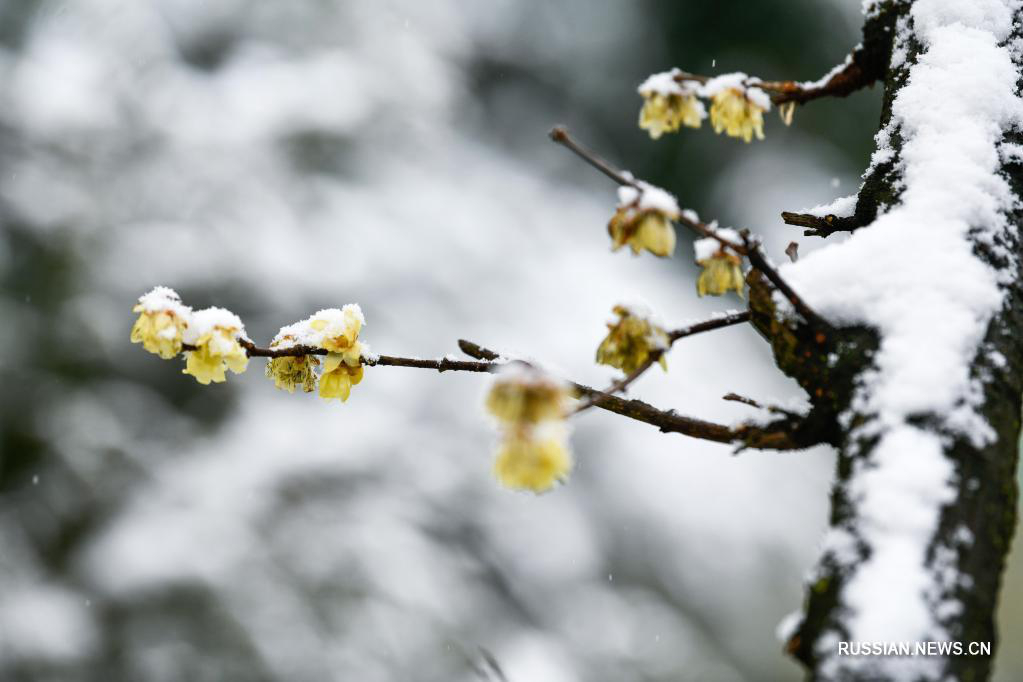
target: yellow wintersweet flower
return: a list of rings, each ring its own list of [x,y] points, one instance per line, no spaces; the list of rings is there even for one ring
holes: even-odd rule
[[[572,469],[572,458],[562,439],[555,436],[538,436],[532,433],[522,433],[506,438],[499,447],[493,470],[495,475],[502,484],[513,489],[528,490],[539,493],[549,490],[559,481],[566,479]]]
[[[232,312],[219,308],[209,308],[195,313],[184,340],[196,349],[186,351],[186,366],[182,373],[193,375],[200,384],[225,382],[227,368],[237,374],[244,372],[248,364],[248,355],[238,341],[238,337],[245,332],[240,320]]]
[[[742,257],[726,244],[741,244],[742,238],[738,232],[730,228],[719,229],[714,226],[714,232],[717,237],[708,237],[694,241],[695,260],[703,269],[697,280],[698,296],[711,295],[722,295],[733,289],[742,298],[745,284],[745,279],[741,270]]]
[[[317,381],[316,376],[313,368],[318,364],[318,360],[313,356],[301,355],[303,356],[287,356],[270,359],[266,367],[266,376],[273,379],[277,388],[293,393],[300,384],[305,392],[311,392],[316,389]]]
[[[325,399],[339,398],[342,402],[347,401],[353,386],[361,382],[363,375],[363,367],[358,357],[354,365],[348,363],[344,354],[331,352],[327,355],[323,367],[323,372],[319,381],[319,396]]]
[[[487,409],[498,419],[502,437],[494,467],[494,473],[503,484],[512,488],[544,492],[568,475],[572,465],[571,456],[565,444],[566,430],[564,423],[569,395],[564,384],[531,367],[511,367],[502,372],[495,381],[486,400]]]
[[[647,130],[653,139],[657,139],[667,132],[677,132],[682,125],[699,129],[703,119],[707,116],[705,107],[697,96],[695,82],[680,80],[681,71],[674,69],[670,71],[650,75],[639,87],[638,92],[645,100],[639,116],[639,128]]]
[[[144,349],[165,359],[174,358],[182,349],[182,335],[187,323],[172,311],[149,312],[141,310],[141,306],[136,306],[132,311],[141,313],[132,328],[130,338],[133,343],[142,343]]]
[[[661,189],[645,183],[637,183],[636,186],[626,186],[619,188],[619,206],[608,225],[608,232],[612,239],[612,251],[616,251],[627,244],[636,256],[644,249],[660,257],[668,257],[673,254],[676,243],[676,234],[671,221],[679,217],[678,205],[673,196]]]
[[[333,309],[323,310],[317,313],[309,322],[309,326],[318,336],[318,346],[331,352],[341,354],[348,365],[355,366],[359,364],[363,349],[358,340],[358,336],[365,321],[360,308],[357,304],[347,304],[341,310]]]
[[[738,256],[728,253],[721,254],[698,262],[704,268],[697,280],[697,290],[699,296],[709,295],[721,295],[733,289],[742,298],[745,281],[740,266],[742,261]]]
[[[657,140],[665,133],[673,133],[678,131],[682,125],[698,129],[706,115],[706,111],[702,102],[693,94],[646,92],[644,96],[644,103],[640,113],[639,127],[648,131],[651,138]]]
[[[495,381],[486,399],[486,407],[491,414],[506,424],[534,424],[541,421],[560,419],[564,417],[568,395],[563,385],[537,371],[507,372]]]
[[[735,87],[728,87],[713,95],[710,113],[710,119],[716,133],[724,132],[731,137],[741,138],[748,144],[755,135],[758,140],[763,140],[763,114],[769,106],[769,102],[761,91],[756,89],[746,89]]]
[[[596,361],[622,370],[626,375],[630,374],[646,363],[652,353],[662,352],[658,359],[663,369],[667,370],[666,359],[663,352],[670,344],[669,336],[663,328],[651,320],[650,313],[634,307],[618,305],[613,308],[613,312],[619,317],[618,321],[608,323],[609,332],[597,349]]]
[[[141,343],[146,351],[159,355],[162,359],[171,359],[181,352],[184,332],[188,326],[191,309],[183,305],[175,292],[165,287],[157,287],[141,298],[132,311],[140,314],[131,330],[130,337],[131,343]]]

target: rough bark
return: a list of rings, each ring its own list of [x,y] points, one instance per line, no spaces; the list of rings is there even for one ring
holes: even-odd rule
[[[1019,275],[1005,291],[1005,306],[991,321],[971,372],[983,385],[983,404],[979,411],[997,433],[997,441],[980,448],[942,426],[936,414],[915,415],[913,424],[946,438],[944,454],[955,466],[955,500],[942,509],[940,522],[926,553],[930,570],[947,565],[957,570],[957,579],[944,586],[942,597],[956,599],[961,605],[960,613],[939,620],[953,642],[996,642],[994,619],[1002,573],[1016,521],[1017,497],[1016,477],[1023,375],[1023,286]],[[872,416],[856,412],[853,402],[856,378],[871,367],[879,341],[877,332],[867,328],[839,328],[825,338],[807,325],[779,320],[768,287],[755,271],[749,278],[754,325],[772,343],[778,367],[797,380],[812,397],[814,422],[824,433],[820,441],[834,443],[838,450],[836,481],[832,492],[830,525],[857,535],[855,510],[848,489],[858,463],[868,461],[877,442],[852,436],[854,428]],[[787,650],[806,666],[809,679],[895,679],[883,672],[836,667],[828,650],[848,634],[843,591],[859,564],[841,564],[825,552],[815,570],[807,592],[803,620],[787,643]],[[913,38],[909,14],[913,1],[888,2],[866,25],[864,47],[875,64],[883,64],[885,89],[881,127],[891,120],[893,103],[922,47]],[[854,215],[843,227],[850,230],[870,223],[880,211],[899,202],[900,172],[898,154],[902,141],[894,136],[895,159],[872,169],[865,178]],[[992,656],[955,656],[940,660],[941,674],[959,680],[985,680],[991,673]],[[1023,164],[1009,160],[1002,168],[1018,197],[1023,197]],[[893,41],[900,30],[909,56],[898,68],[890,68]],[[977,244],[976,255],[998,268],[1018,268],[1018,262],[999,262],[991,251]],[[1019,254],[1017,235],[1023,216],[1019,212],[1011,216],[1011,253]],[[862,561],[869,557],[871,548],[863,543],[857,548]],[[1006,359],[1005,364],[991,361],[993,350]],[[823,361],[831,353],[832,363]]]

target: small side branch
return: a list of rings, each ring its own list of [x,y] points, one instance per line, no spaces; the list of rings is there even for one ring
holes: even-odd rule
[[[484,373],[497,371],[503,363],[497,362],[473,362],[443,358],[435,360],[385,355],[379,355],[361,358],[362,364],[366,366],[384,366],[429,369],[440,372],[449,371],[462,371]],[[328,354],[327,350],[318,347],[299,345],[283,348],[264,348],[256,346],[250,339],[239,339],[239,343],[246,351],[248,357],[262,357],[270,359],[285,357],[298,357],[312,355],[324,356]],[[196,347],[185,344],[182,349],[187,351],[196,350]]]
[[[641,190],[641,184],[630,175],[617,169],[594,153],[574,140],[563,126],[556,126],[549,133],[551,140],[567,148],[584,161],[620,185],[634,187]],[[720,236],[706,224],[682,215],[676,221],[684,225],[700,236],[717,240],[723,246],[731,249],[741,254],[745,253],[743,245],[732,242]]]
[[[883,71],[877,68],[874,59],[868,58],[867,52],[863,48],[859,48],[846,58],[845,62],[837,67],[816,82],[800,82],[791,80],[775,81],[767,81],[757,78],[748,78],[743,85],[747,87],[756,87],[768,93],[774,105],[793,104],[802,104],[825,97],[845,97],[872,84],[883,77]],[[678,83],[697,82],[703,84],[712,79],[707,76],[680,71],[674,78]]]
[[[744,242],[740,245],[722,237],[708,225],[684,214],[677,217],[677,222],[687,227],[701,237],[715,239],[723,246],[749,258],[751,265],[764,273],[768,280],[777,288],[805,319],[822,333],[828,333],[834,330],[831,325],[807,305],[770,264],[761,251],[758,242],[750,238],[748,229],[742,232]],[[558,126],[551,130],[550,136],[553,141],[566,147],[582,159],[621,185],[639,187],[637,181],[616,169],[598,156],[575,141],[563,126]]]
[[[587,163],[620,185],[637,187],[635,180],[615,168],[591,151],[583,147],[571,137],[563,126],[555,126],[549,133],[550,139],[570,150]]]
[[[805,228],[803,236],[814,237],[827,237],[837,232],[854,231],[857,227],[854,219],[839,217],[831,213],[823,217],[810,214],[787,212],[782,212],[781,216],[785,224]]]

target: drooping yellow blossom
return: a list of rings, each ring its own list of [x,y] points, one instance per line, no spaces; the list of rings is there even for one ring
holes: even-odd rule
[[[751,93],[741,88],[730,87],[722,90],[713,95],[710,111],[710,119],[716,133],[725,132],[729,137],[741,138],[748,144],[755,135],[758,140],[764,139],[763,128],[763,114],[767,107],[763,106],[764,102],[756,103],[751,98]]]
[[[651,138],[657,140],[665,133],[676,133],[683,125],[694,128],[699,128],[707,114],[704,105],[694,94],[665,94],[658,92],[646,92],[644,96],[644,102],[639,119],[639,127],[648,131]]]
[[[165,287],[157,287],[140,298],[133,311],[140,314],[131,330],[130,339],[132,343],[141,343],[146,351],[159,355],[162,359],[171,359],[181,352],[184,333],[188,326],[191,309],[183,305],[175,292]]]
[[[699,296],[709,295],[721,295],[733,289],[742,298],[745,282],[741,267],[742,257],[726,244],[740,244],[742,236],[732,228],[714,228],[716,237],[709,237],[697,240],[694,244],[695,260],[703,269],[697,280],[697,291]]]
[[[359,306],[354,304],[344,305],[340,311],[333,309],[321,311],[315,315],[309,323],[311,330],[320,333],[319,346],[331,352],[341,354],[344,358],[345,362],[352,366],[358,365],[362,350],[361,345],[358,341],[358,336],[365,321]]]
[[[355,364],[349,364],[344,354],[331,352],[326,357],[323,367],[323,371],[319,381],[319,396],[325,399],[339,398],[342,402],[347,401],[353,386],[361,382],[363,375],[363,366],[357,357]]]
[[[142,343],[144,349],[165,359],[174,358],[182,349],[182,336],[187,323],[172,311],[147,312],[141,309],[142,305],[137,305],[132,312],[141,312],[131,331],[131,342],[136,343]]]
[[[200,337],[196,344],[197,350],[186,352],[186,367],[182,373],[193,375],[200,384],[219,383],[225,381],[227,368],[238,375],[247,369],[248,359],[245,351],[236,340],[233,330],[218,328]]]
[[[678,68],[668,71],[651,75],[638,87],[638,92],[645,100],[639,116],[639,128],[647,130],[653,139],[659,139],[665,132],[672,133],[678,131],[682,125],[699,129],[703,120],[707,115],[704,105],[697,97],[697,84],[692,81],[684,81]]]
[[[549,490],[558,482],[568,477],[572,467],[572,459],[563,439],[555,435],[541,436],[531,432],[511,435],[504,439],[499,447],[493,470],[495,475],[501,483],[509,488],[542,492]]]
[[[709,295],[721,295],[733,289],[741,297],[743,296],[744,278],[740,267],[741,261],[738,257],[731,254],[724,254],[698,262],[704,268],[697,280],[697,289],[699,296]]]
[[[356,304],[349,304],[340,309],[328,309],[319,311],[308,320],[292,327],[301,329],[300,341],[322,348],[329,352],[324,362],[319,380],[319,395],[326,399],[338,398],[343,402],[347,401],[353,386],[358,384],[363,378],[362,360],[369,348],[357,338],[365,321],[360,307]]]
[[[509,424],[536,423],[547,420],[555,420],[563,418],[566,408],[567,394],[562,384],[538,372],[524,370],[499,377],[494,383],[486,399],[486,407],[491,414],[504,423]]]
[[[638,254],[644,249],[660,257],[668,257],[673,254],[676,243],[676,234],[671,221],[678,219],[679,211],[676,201],[670,194],[661,189],[645,183],[637,183],[637,186],[626,186],[619,188],[619,206],[608,225],[608,232],[612,239],[612,251],[616,251],[627,244],[634,254]]]
[[[648,313],[637,308],[617,304],[612,311],[620,318],[615,322],[608,323],[609,332],[597,349],[596,361],[622,370],[626,375],[630,374],[646,363],[652,353],[661,352],[668,348],[670,341],[667,332],[653,321]],[[667,370],[666,358],[662,353],[658,359],[662,367]]]
[[[742,298],[745,281],[741,269],[741,260],[738,256],[722,251],[709,258],[697,262],[703,269],[697,280],[697,290],[699,296],[709,295],[721,295],[733,289]]]
[[[219,308],[210,308],[193,313],[192,323],[183,341],[196,349],[186,351],[186,366],[182,373],[193,375],[200,384],[225,382],[227,368],[237,374],[244,372],[248,364],[248,357],[244,348],[240,344],[237,338],[245,332],[240,320],[232,312]]]
[[[504,371],[495,381],[486,400],[487,409],[498,419],[502,437],[494,467],[494,474],[507,487],[543,492],[550,489],[557,481],[565,478],[571,470],[572,460],[565,443],[566,433],[565,420],[569,395],[565,385],[535,369],[527,367],[515,367]]]
[[[301,385],[304,392],[311,392],[316,389],[317,380],[314,368],[318,363],[317,357],[306,355],[300,356],[287,356],[270,359],[266,367],[266,376],[273,379],[277,388],[293,393],[297,386]],[[280,343],[276,341],[271,346],[272,348]]]

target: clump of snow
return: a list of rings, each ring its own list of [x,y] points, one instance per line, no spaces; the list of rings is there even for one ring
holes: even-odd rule
[[[839,198],[828,204],[821,204],[808,209],[804,209],[800,212],[822,218],[831,215],[838,217],[850,217],[854,215],[858,196],[855,194],[848,196]]]
[[[700,90],[700,94],[707,98],[712,98],[717,94],[730,89],[736,90],[744,94],[748,100],[765,111],[769,111],[771,107],[770,97],[760,88],[756,86],[760,79],[750,77],[742,71],[718,76],[707,81]]]
[[[638,181],[633,185],[623,185],[618,188],[619,207],[633,206],[640,210],[654,210],[671,217],[677,217],[681,212],[676,198],[670,193],[663,189],[642,181]]]
[[[778,641],[783,643],[788,641],[796,631],[804,615],[801,610],[797,610],[786,615],[778,624],[775,631],[775,635]]]
[[[191,308],[182,304],[180,297],[173,289],[163,286],[156,286],[149,292],[140,297],[138,301],[142,312],[153,313],[168,311],[172,312],[180,317],[185,318],[191,313]]]
[[[701,90],[702,95],[709,98],[719,93],[729,89],[733,89],[741,91],[745,91],[749,76],[741,72],[735,72],[733,73],[723,74],[710,79],[704,84]]]
[[[846,56],[844,61],[834,67],[822,77],[815,81],[805,81],[799,84],[801,88],[809,90],[821,88],[828,84],[831,79],[846,69],[852,62],[852,54]]]
[[[889,139],[896,129],[904,140],[899,161],[903,184],[901,202],[843,243],[830,245],[782,268],[782,274],[816,311],[838,324],[866,324],[880,331],[880,347],[875,358],[876,369],[863,376],[853,410],[870,419],[854,436],[877,436],[879,441],[868,457],[856,463],[850,487],[860,540],[869,548],[869,557],[856,567],[843,593],[844,604],[850,612],[845,639],[860,641],[908,641],[944,638],[935,610],[945,581],[927,561],[927,548],[934,537],[941,508],[952,498],[953,464],[944,456],[942,438],[909,422],[915,415],[933,415],[943,428],[970,440],[978,448],[996,436],[976,409],[982,398],[981,387],[969,372],[989,322],[1003,304],[1002,274],[975,255],[977,242],[996,248],[995,237],[1008,228],[1005,213],[1015,206],[1015,197],[1000,170],[999,144],[1005,131],[1023,121],[1023,104],[1016,94],[1017,70],[1009,50],[1001,45],[1011,32],[1016,0],[982,0],[966,3],[947,0],[917,0],[912,9],[913,29],[924,50],[894,102],[891,127],[879,134],[874,163],[892,158]],[[875,11],[876,3],[867,2],[864,11]],[[940,603],[943,614],[952,606]]]
[[[675,78],[682,73],[677,67],[668,71],[652,74],[639,85],[637,91],[644,96],[648,96],[656,94],[667,95],[689,95],[696,94],[698,89],[696,81],[686,81],[680,82]]]
[[[232,331],[236,337],[245,335],[244,326],[239,317],[230,311],[220,307],[210,307],[193,313],[189,325],[183,332],[183,341],[187,344],[196,344],[201,337],[218,329]]]
[[[358,303],[345,304],[341,309],[336,308],[322,309],[304,320],[282,327],[272,341],[272,345],[277,348],[288,348],[298,345],[303,345],[317,347],[321,346],[324,340],[334,338],[343,334],[347,328],[353,324],[358,324],[360,328],[366,325],[365,317]],[[362,344],[367,351],[368,346]]]
[[[732,254],[732,250],[722,245],[721,241],[713,237],[707,237],[694,241],[694,253],[696,261],[703,261],[711,258],[717,253],[723,250]],[[737,231],[731,228],[722,228],[714,230],[714,234],[726,241],[735,244],[741,243],[741,237]]]

